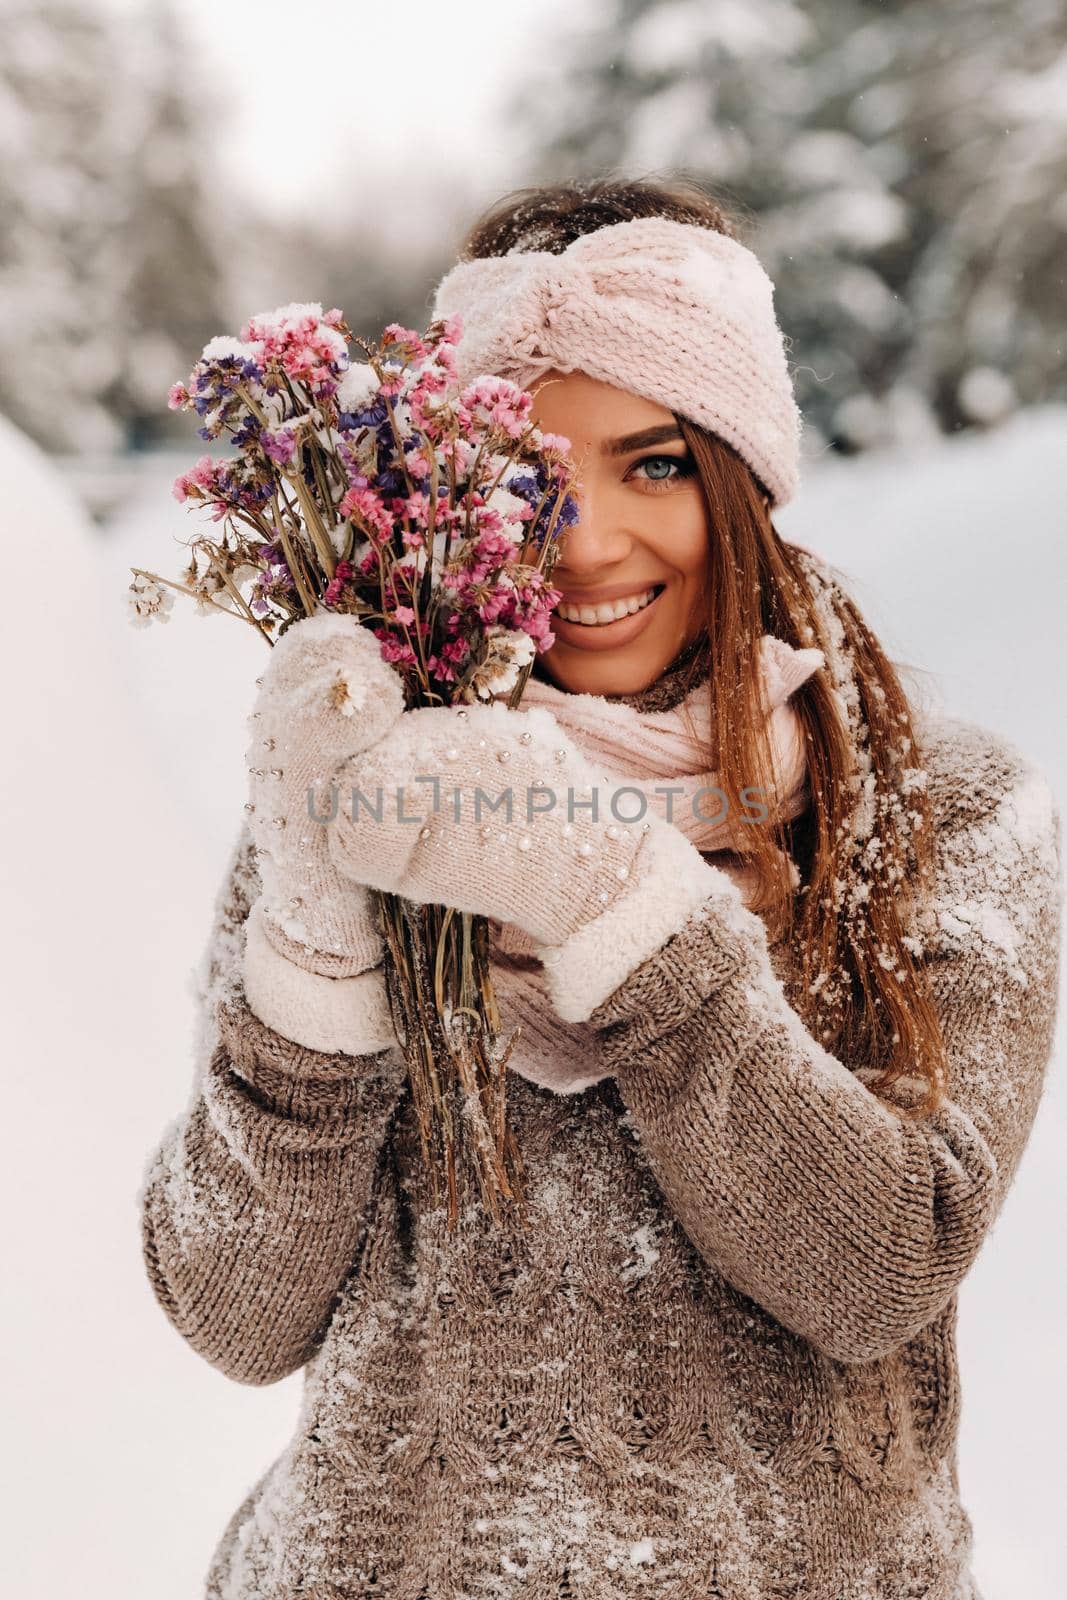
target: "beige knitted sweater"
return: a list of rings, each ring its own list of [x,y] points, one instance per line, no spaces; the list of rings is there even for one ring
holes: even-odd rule
[[[610,1600],[630,1595],[693,1600],[978,1600],[970,1570],[971,1522],[957,1492],[956,1292],[996,1218],[1025,1146],[1041,1093],[1055,1025],[1060,927],[1060,818],[1045,780],[1010,743],[983,728],[939,715],[920,725],[936,819],[940,883],[922,935],[950,1053],[949,1100],[932,1120],[905,1123],[867,1087],[871,1069],[825,1052],[784,999],[790,948],[768,945],[762,922],[703,907],[580,1025],[549,1022],[534,963],[501,937],[494,953],[505,1019],[527,1024],[527,1054],[547,1064],[566,1033],[570,1063],[587,1061],[590,1086],[564,1094],[512,1073],[508,1102],[523,1154],[531,1226],[500,1235],[472,1208],[454,1236],[428,1204],[398,1052],[332,1057],[290,1044],[249,1010],[240,978],[244,925],[260,884],[247,831],[238,840],[202,966],[203,1032],[192,1095],[148,1164],[140,1196],[146,1269],[161,1308],[193,1351],[240,1383],[270,1384],[304,1367],[303,1405],[295,1435],[229,1518],[205,1574],[208,1600],[504,1600]]]

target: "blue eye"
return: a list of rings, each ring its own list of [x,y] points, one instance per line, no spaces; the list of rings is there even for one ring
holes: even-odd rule
[[[635,464],[634,470],[647,466],[664,464],[677,470],[669,475],[650,475],[645,477],[644,481],[658,488],[661,485],[670,485],[682,478],[692,476],[693,466],[691,457],[687,456],[682,458],[666,455],[644,457]]]

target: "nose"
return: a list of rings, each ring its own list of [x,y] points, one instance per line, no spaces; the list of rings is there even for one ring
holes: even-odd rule
[[[598,512],[588,492],[573,488],[572,493],[578,502],[579,520],[564,532],[559,541],[559,554],[552,581],[559,587],[566,576],[573,578],[597,574],[611,569],[624,561],[633,547],[633,539],[613,516],[602,507]]]

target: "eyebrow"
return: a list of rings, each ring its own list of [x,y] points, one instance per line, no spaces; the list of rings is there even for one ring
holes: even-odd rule
[[[601,446],[602,455],[614,457],[624,455],[636,450],[675,440],[680,440],[684,437],[675,423],[657,425],[628,435],[605,441]]]

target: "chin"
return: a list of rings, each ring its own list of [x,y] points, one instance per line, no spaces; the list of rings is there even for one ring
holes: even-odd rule
[[[559,687],[574,693],[607,694],[635,694],[651,686],[683,647],[669,642],[660,648],[604,650],[595,652],[561,646],[558,641],[544,657],[544,674]]]

